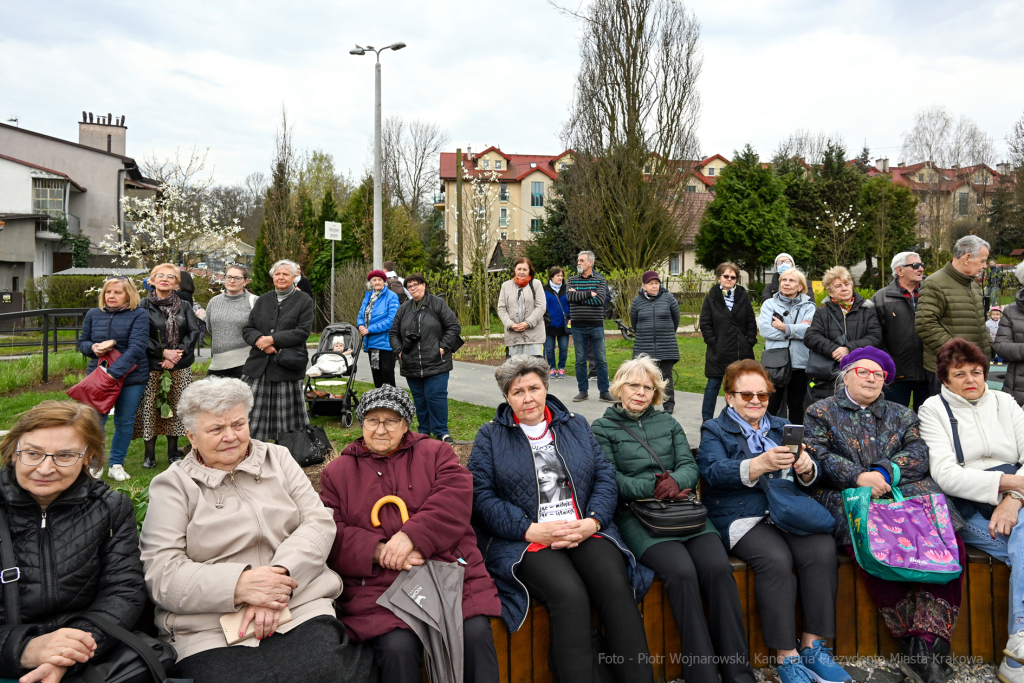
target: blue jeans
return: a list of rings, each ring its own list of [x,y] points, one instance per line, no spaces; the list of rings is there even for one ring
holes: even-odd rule
[[[545,340],[544,349],[546,359],[550,369],[555,370],[559,369],[564,370],[567,361],[568,349],[568,335],[562,335],[557,337],[553,336],[547,336]],[[559,350],[558,364],[555,363],[555,352],[556,342]]]
[[[589,349],[593,348],[597,369],[598,390],[602,394],[608,392],[609,388],[608,368],[605,347],[604,327],[580,328],[573,326],[572,331],[573,342],[575,350],[575,371],[579,392],[587,394],[589,387],[587,365],[587,358]]]
[[[702,421],[705,422],[714,418],[714,414],[717,403],[718,395],[722,385],[723,377],[708,377],[704,393],[702,408]]]
[[[995,558],[1009,565],[1011,569],[1009,605],[1009,633],[1015,633],[1024,630],[1024,509],[1018,515],[1018,522],[1008,538],[998,533],[996,539],[992,539],[988,531],[989,521],[976,512],[966,519],[966,527],[960,532],[965,544],[970,545],[986,552]]]
[[[439,437],[449,433],[448,424],[448,388],[449,372],[423,378],[405,377],[412,393],[417,415],[418,432],[424,434],[432,434]]]
[[[146,383],[124,386],[114,405],[114,434],[111,440],[110,450],[109,465],[123,465],[133,435],[136,411],[146,388]],[[100,415],[100,424],[104,429],[109,415]]]

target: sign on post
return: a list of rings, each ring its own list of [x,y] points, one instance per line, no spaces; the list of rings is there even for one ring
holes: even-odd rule
[[[342,224],[338,222],[325,221],[325,239],[338,241],[342,240]]]

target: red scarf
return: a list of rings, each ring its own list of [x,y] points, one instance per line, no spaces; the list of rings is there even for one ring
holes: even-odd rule
[[[526,286],[530,283],[532,279],[529,275],[524,278],[520,278],[519,276],[514,276],[513,281],[518,287],[522,288]]]

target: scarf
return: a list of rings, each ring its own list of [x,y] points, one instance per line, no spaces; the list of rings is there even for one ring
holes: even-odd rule
[[[756,430],[731,407],[727,407],[727,415],[741,427],[742,434],[750,450],[755,456],[765,452],[769,449],[779,446],[767,437],[770,430],[770,421],[767,414],[762,417]]]
[[[520,276],[513,276],[513,282],[520,288],[527,286],[531,282],[532,278],[528,275],[522,279]]]
[[[112,314],[119,313],[124,311],[129,310],[129,306],[127,302],[120,307],[112,308],[108,306],[103,306],[102,309],[105,313]]]
[[[554,294],[558,295],[562,286],[562,284],[556,284],[552,282],[549,282],[549,285],[552,290]]]
[[[164,348],[174,349],[178,346],[180,339],[180,334],[177,317],[181,310],[181,300],[176,292],[172,291],[166,298],[160,299],[155,289],[148,292],[147,299],[163,315],[166,326],[166,337],[162,340]]]
[[[853,298],[848,302],[844,303],[837,300],[830,295],[829,298],[831,301],[840,307],[844,315],[847,315],[850,311],[854,302]]]
[[[383,292],[384,288],[379,291],[375,290],[372,291],[364,313],[364,320],[365,324],[369,324],[375,302]],[[379,349],[370,349],[370,361],[371,369],[379,370]]]
[[[735,287],[726,291],[723,290],[723,295],[725,303],[729,311],[733,310],[735,300],[734,295],[735,291]]]
[[[284,301],[286,299],[293,293],[297,290],[294,283],[283,291],[274,289],[279,303]]]

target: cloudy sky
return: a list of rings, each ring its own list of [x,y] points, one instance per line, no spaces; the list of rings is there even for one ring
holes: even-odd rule
[[[34,2],[0,0],[0,121],[17,116],[22,127],[76,141],[81,110],[127,116],[129,156],[171,157],[177,148],[208,148],[217,182],[237,183],[252,171],[268,171],[282,104],[287,110],[297,148],[329,151],[339,168],[360,176],[369,164],[372,144],[373,58],[349,56],[353,44],[407,42],[408,49],[383,54],[383,113],[440,122],[456,145],[478,149],[495,143],[509,153],[556,153],[578,62],[578,25],[544,0],[524,0],[517,4],[475,0],[379,0],[375,2],[161,1],[151,3],[59,0],[42,12]],[[1024,4],[1018,0],[900,0],[688,0],[703,27],[704,70],[699,85],[704,106],[699,130],[703,153],[728,155],[749,141],[766,158],[782,138],[799,128],[840,134],[854,152],[867,142],[873,155],[898,160],[901,135],[911,125],[915,111],[936,103],[975,120],[1005,154],[1004,137],[1024,110]]]

